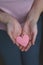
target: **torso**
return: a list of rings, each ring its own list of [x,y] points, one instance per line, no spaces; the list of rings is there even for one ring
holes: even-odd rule
[[[10,14],[15,17],[20,21],[23,21],[24,18],[30,10],[32,5],[34,1],[35,0],[1,0],[0,3],[0,8],[4,9],[4,10]]]

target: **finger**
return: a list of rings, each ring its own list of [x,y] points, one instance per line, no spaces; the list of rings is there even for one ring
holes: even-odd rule
[[[24,51],[24,47],[23,46],[19,44],[19,49],[22,51]]]
[[[22,52],[25,51],[25,47],[22,47],[21,50]]]
[[[36,26],[34,31],[33,34],[32,44],[34,45],[36,40],[37,34],[38,33],[37,26]]]
[[[15,44],[15,40],[13,36],[12,32],[9,32],[10,37],[14,44]]]
[[[15,44],[15,42],[13,30],[12,23],[8,23],[7,25],[7,29],[8,31],[7,32],[14,44]]]
[[[15,33],[11,32],[10,37],[12,39],[13,43],[17,45],[19,48],[20,50],[22,47],[18,42],[17,44],[16,40],[14,36],[14,34]]]
[[[13,32],[12,31],[10,37],[12,40],[14,44],[15,42],[15,40]]]
[[[25,51],[25,47],[23,45],[21,49],[22,52]]]
[[[32,42],[28,43],[28,45],[25,49],[25,51],[29,50],[32,44],[30,43]]]
[[[37,33],[35,33],[33,37],[32,45],[33,44],[34,46],[36,38],[37,37]]]
[[[11,32],[12,36],[12,40],[15,41],[16,45],[19,46],[20,46],[15,40],[14,35],[14,34],[15,33]]]
[[[26,47],[22,47],[21,50],[24,51],[26,50],[24,49],[28,50],[30,43],[30,41]]]
[[[20,51],[23,47],[24,46],[19,45],[19,46]]]
[[[30,30],[28,23],[26,22],[24,26],[22,35],[23,35],[27,34],[29,37],[31,41],[31,37],[30,33],[31,35]],[[25,51],[25,47],[24,47],[20,50]],[[29,44],[26,48],[26,50],[28,46],[29,48]]]

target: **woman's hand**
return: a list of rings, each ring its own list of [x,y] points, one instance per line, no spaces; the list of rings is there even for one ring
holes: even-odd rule
[[[27,51],[31,46],[35,44],[35,42],[37,35],[38,31],[37,27],[37,23],[40,15],[43,10],[43,0],[35,0],[33,5],[29,13],[28,14],[26,22],[23,29],[23,33],[21,34],[25,34],[25,33],[29,35],[27,36],[29,36],[31,41],[29,42],[26,48],[24,48],[24,47],[20,49],[23,51]]]
[[[21,25],[20,24],[17,19],[16,19],[9,14],[5,12],[1,11],[0,12],[0,21],[5,24],[6,24],[6,30],[7,32],[14,44],[16,44],[19,48],[20,49],[23,47],[17,43],[16,38],[17,37],[21,35],[22,31]]]
[[[10,21],[7,25],[7,32],[11,39],[12,39],[13,43],[20,47],[20,46],[16,41],[16,37],[21,35],[22,30],[21,26],[17,20],[18,19],[13,18],[15,19],[10,20]]]
[[[23,34],[27,34],[29,36],[30,40],[27,46],[25,47],[21,47],[21,51],[25,51],[29,50],[31,46],[35,44],[36,39],[38,31],[37,26],[37,24],[33,25],[33,23],[30,23],[26,22],[23,29]]]

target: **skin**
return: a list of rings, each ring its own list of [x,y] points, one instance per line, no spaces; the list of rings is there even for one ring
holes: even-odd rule
[[[20,44],[16,43],[16,41],[15,40],[17,36],[19,36],[21,34],[22,30],[21,26],[17,20],[17,19],[8,14],[8,13],[0,11],[0,22],[5,23],[7,28],[7,30],[6,30],[11,39],[12,39],[13,43],[17,45],[18,46]]]
[[[18,21],[13,17],[7,13],[3,12],[0,11],[0,21],[7,24],[7,32],[10,37],[14,43],[18,46],[21,51],[25,51],[29,50],[31,46],[35,44],[35,42],[37,35],[38,31],[37,26],[37,22],[41,13],[42,11],[43,13],[43,0],[35,0],[33,5],[29,13],[28,14],[27,18],[24,24],[24,27],[22,28]],[[22,35],[24,34],[27,34],[30,38],[31,40],[26,47],[24,47],[18,44],[15,39],[16,39],[17,36]],[[7,16],[6,17],[6,15],[7,15]],[[22,33],[22,34],[21,35],[21,33]]]
[[[31,37],[32,37],[32,40],[31,40],[32,42],[30,42],[26,48],[22,48],[22,51],[27,51],[31,46],[35,44],[35,40],[36,40],[37,34],[38,33],[38,29],[37,29],[37,23],[41,13],[43,12],[43,0],[35,0],[33,5],[29,13],[28,13],[27,19],[23,29],[23,33],[25,32],[26,33],[29,35],[29,33],[32,33]],[[26,28],[28,28],[26,29]],[[29,30],[29,29],[31,29]],[[31,30],[31,31],[30,31]],[[27,31],[27,32],[26,32]]]

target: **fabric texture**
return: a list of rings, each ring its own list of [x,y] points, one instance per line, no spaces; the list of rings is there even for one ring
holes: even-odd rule
[[[1,53],[5,62],[5,65],[39,65],[39,51],[41,38],[42,24],[41,26],[42,22],[41,24],[42,20],[42,18],[41,16],[38,22],[38,33],[36,41],[34,46],[33,46],[26,52],[21,52],[18,47],[14,44],[13,43],[12,41],[6,32],[2,30],[0,30],[0,55]]]
[[[6,12],[10,14],[15,17],[16,17],[16,20],[17,18],[20,23],[24,22],[28,12],[29,12],[31,8],[34,1],[35,0],[0,0],[0,9],[1,9]],[[6,29],[5,24],[4,26],[2,22],[0,25],[0,29],[6,30],[4,29]]]
[[[6,12],[17,18],[19,21],[23,21],[25,17],[30,10],[34,1],[35,0],[0,0],[0,8]]]
[[[6,25],[7,24],[1,23],[0,24],[0,30],[5,30],[6,31],[7,30]]]

